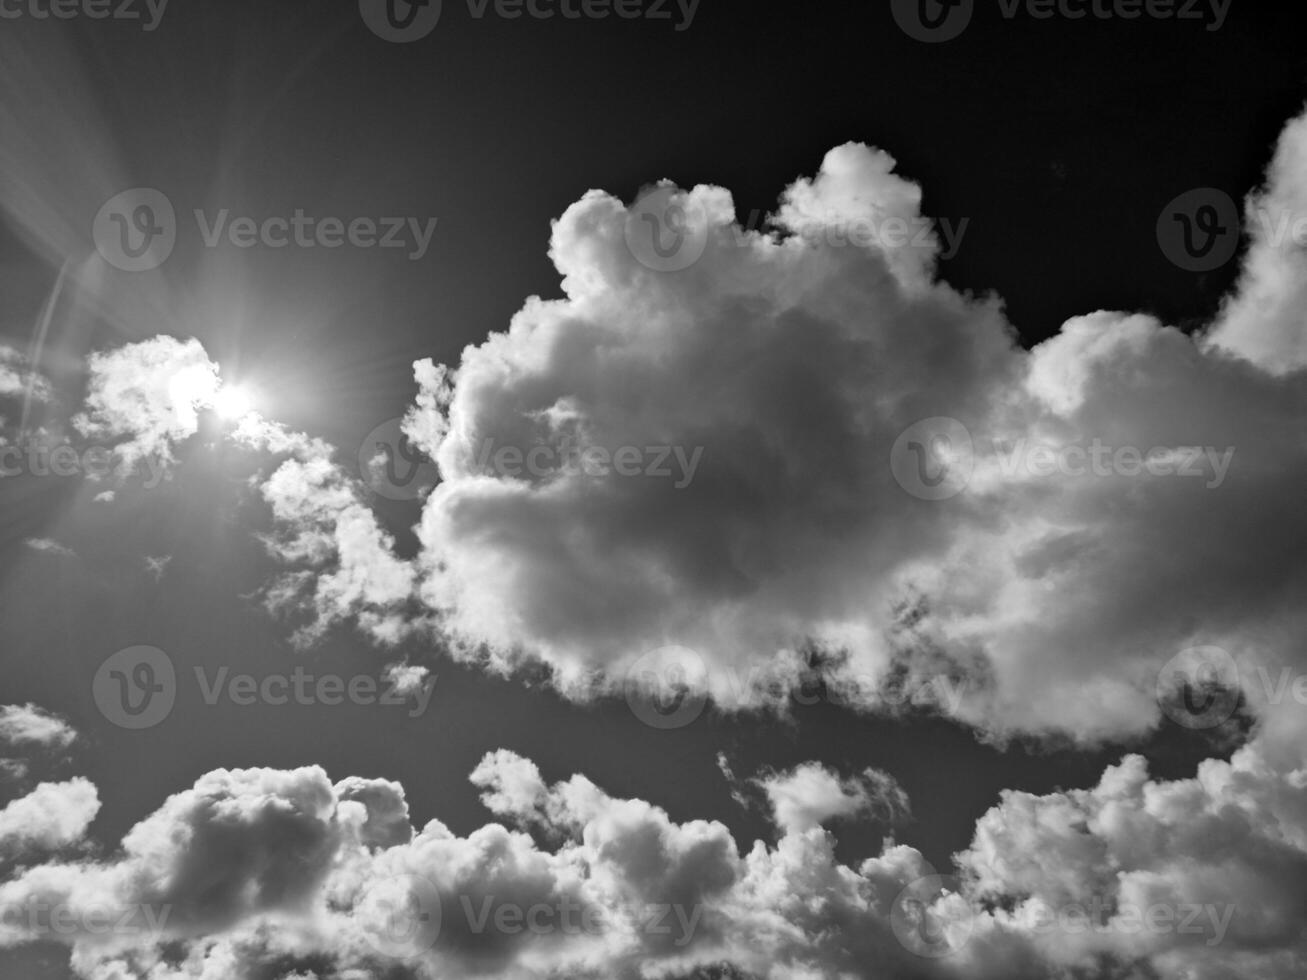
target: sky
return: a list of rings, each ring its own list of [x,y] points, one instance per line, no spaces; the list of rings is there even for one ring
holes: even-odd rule
[[[305,3],[0,0],[0,975],[43,980],[431,980],[448,977],[703,980],[1297,978],[1307,965],[1307,676],[1301,488],[1307,475],[1307,68],[1297,13],[1230,2],[908,2],[775,8],[716,0],[456,0]]]

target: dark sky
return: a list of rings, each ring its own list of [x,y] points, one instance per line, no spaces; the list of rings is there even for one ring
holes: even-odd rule
[[[461,349],[506,326],[528,295],[558,296],[558,277],[546,254],[550,221],[591,187],[629,199],[655,178],[729,187],[740,215],[773,208],[782,187],[817,168],[826,149],[852,139],[886,148],[925,190],[924,213],[968,222],[964,241],[940,272],[955,288],[998,293],[1027,345],[1054,334],[1066,318],[1098,309],[1139,309],[1181,325],[1209,317],[1234,278],[1236,262],[1204,275],[1168,263],[1153,234],[1162,206],[1186,189],[1211,185],[1238,199],[1261,178],[1276,134],[1307,96],[1302,17],[1292,7],[1234,1],[1220,31],[1192,22],[1004,19],[996,2],[978,2],[970,27],[949,43],[919,43],[897,28],[888,3],[779,5],[703,0],[686,31],[669,22],[476,19],[451,0],[431,36],[407,46],[384,43],[361,26],[355,2],[173,1],[153,33],[128,24],[0,22],[6,52],[16,44],[34,63],[0,70],[7,103],[65,139],[79,159],[44,160],[39,146],[0,145],[63,192],[70,227],[119,187],[160,187],[184,212],[219,202],[239,213],[403,214],[439,217],[430,252],[418,263],[380,254],[226,253],[228,293],[214,291],[196,235],[180,242],[169,268],[177,304],[135,317],[77,317],[53,326],[48,348],[70,362],[95,346],[167,333],[198,336],[216,359],[280,393],[279,420],[352,451],[367,432],[412,402],[414,359],[456,363]],[[454,666],[429,649],[408,650],[439,676],[431,711],[416,721],[379,708],[205,707],[192,688],[164,726],[139,734],[102,725],[90,696],[91,666],[117,648],[145,642],[168,650],[180,667],[220,661],[242,671],[303,658],[344,673],[382,666],[364,641],[344,629],[308,655],[290,650],[284,628],[241,597],[259,586],[258,508],[237,515],[235,496],[216,508],[200,490],[250,474],[199,450],[167,497],[136,513],[79,508],[87,488],[4,486],[0,602],[5,703],[42,703],[88,735],[75,767],[98,784],[104,804],[93,834],[109,843],[173,792],[214,767],[323,763],[333,775],[379,775],[404,782],[419,826],[432,815],[463,831],[488,819],[465,776],[487,750],[505,746],[532,757],[551,780],[582,770],[612,793],[657,801],[676,818],[720,818],[744,841],[770,833],[762,815],[736,806],[714,760],[725,751],[738,773],[820,759],[845,771],[873,764],[896,775],[912,799],[915,818],[893,832],[943,864],[1002,789],[1088,785],[1122,752],[982,745],[971,731],[939,720],[873,721],[825,703],[795,711],[794,722],[709,716],[676,733],[643,727],[620,702],[578,708],[547,692]],[[39,243],[14,225],[0,225],[0,336],[24,347],[58,271]],[[1160,776],[1189,774],[1211,746],[1167,728],[1145,749]],[[70,571],[18,546],[55,529],[87,556],[88,568]],[[121,553],[175,555],[164,580],[104,573]],[[846,858],[874,853],[886,828],[866,825],[840,835]],[[406,547],[417,504],[381,502],[381,513]]]

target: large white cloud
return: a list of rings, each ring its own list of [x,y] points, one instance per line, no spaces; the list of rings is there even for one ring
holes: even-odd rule
[[[996,301],[965,296],[933,280],[934,240],[879,234],[852,246],[850,228],[923,227],[917,187],[895,175],[887,155],[852,143],[828,153],[819,175],[787,189],[771,235],[740,229],[727,191],[704,185],[674,197],[703,256],[678,272],[652,269],[627,242],[631,223],[647,216],[598,191],[587,194],[555,224],[551,249],[567,298],[528,301],[507,331],[465,351],[457,368],[418,363],[419,396],[407,430],[439,463],[442,479],[423,509],[420,589],[455,648],[509,666],[534,658],[550,665],[563,689],[578,695],[621,680],[642,655],[672,643],[697,652],[717,702],[729,706],[767,701],[801,676],[815,649],[855,703],[876,707],[887,684],[907,681],[926,691],[941,674],[967,683],[954,713],[992,733],[1063,731],[1086,741],[1140,734],[1160,720],[1152,688],[1159,667],[1183,648],[1210,641],[1235,646],[1255,665],[1299,664],[1307,637],[1298,604],[1307,572],[1296,538],[1307,458],[1299,427],[1307,409],[1307,373],[1285,373],[1302,341],[1295,297],[1306,281],[1296,252],[1280,251],[1283,274],[1267,279],[1256,248],[1237,305],[1283,303],[1275,316],[1243,315],[1240,344],[1197,341],[1147,316],[1102,311],[1070,320],[1054,338],[1022,352]],[[970,443],[970,485],[950,499],[924,500],[896,482],[895,454],[916,422],[948,418]],[[1265,194],[1280,203],[1307,194],[1296,161],[1303,123],[1296,120],[1285,133]],[[630,475],[575,463],[578,446],[610,454],[634,446]],[[659,479],[639,468],[662,445],[698,462]],[[1253,362],[1227,351],[1256,338],[1261,345]]]

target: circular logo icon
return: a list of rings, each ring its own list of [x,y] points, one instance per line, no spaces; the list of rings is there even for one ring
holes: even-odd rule
[[[1207,187],[1192,190],[1178,196],[1165,207],[1159,216],[1156,227],[1157,240],[1165,257],[1179,268],[1192,272],[1207,272],[1217,269],[1229,261],[1236,252],[1240,235],[1240,217],[1235,203],[1229,195],[1218,189]]]
[[[625,675],[624,693],[628,706],[639,720],[653,728],[668,730],[689,726],[703,713],[707,699],[707,668],[702,658],[694,651],[684,647],[672,645],[660,648],[643,655],[630,666]]]
[[[1197,646],[1183,650],[1164,665],[1158,674],[1156,692],[1159,705],[1170,720],[1186,728],[1200,730],[1215,728],[1233,716],[1239,704],[1241,689],[1240,670],[1234,658],[1224,649],[1213,646]]]
[[[378,494],[392,500],[412,500],[425,496],[439,482],[439,472],[434,462],[411,442],[402,430],[403,418],[394,418],[375,428],[363,441],[358,456],[360,473],[365,482]]]
[[[949,41],[960,35],[969,24],[973,13],[973,0],[892,0],[891,8],[894,19],[902,31],[915,40],[930,43]]]
[[[688,194],[672,187],[659,187],[642,195],[628,210],[624,231],[627,246],[633,256],[646,267],[659,272],[673,272],[685,269],[697,262],[706,248],[708,233],[706,216],[699,207],[687,204]]]
[[[121,271],[136,273],[156,269],[168,259],[176,245],[177,225],[173,205],[163,193],[155,189],[142,187],[123,191],[105,202],[95,217],[92,234],[96,249],[104,260]]]
[[[153,727],[167,718],[174,706],[177,690],[176,676],[173,663],[165,652],[153,646],[134,646],[119,651],[105,660],[96,673],[93,683],[93,697],[100,711],[109,722],[126,729],[143,729]]]
[[[903,947],[916,955],[927,958],[943,958],[961,949],[969,940],[974,925],[975,911],[962,895],[960,882],[955,877],[932,874],[916,879],[903,888],[894,900],[890,915],[893,932]]]
[[[374,34],[386,41],[396,43],[408,43],[420,40],[432,32],[440,19],[442,8],[442,0],[359,0],[359,9],[364,22]]]
[[[431,949],[436,943],[440,933],[442,909],[438,890],[430,880],[420,875],[404,874],[388,878],[374,884],[365,892],[355,910],[356,917],[362,924],[366,940],[378,952],[385,956],[400,959],[414,958]]]
[[[970,433],[964,425],[955,419],[941,416],[921,420],[906,428],[896,440],[891,450],[890,463],[894,478],[905,491],[919,499],[937,501],[956,496],[967,487],[974,469],[974,445]]]

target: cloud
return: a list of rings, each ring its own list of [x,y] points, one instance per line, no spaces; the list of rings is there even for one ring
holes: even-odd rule
[[[76,777],[68,781],[57,783],[41,783],[29,794],[12,801],[0,811],[0,853],[8,855],[61,848],[79,842],[99,810],[100,804],[96,787],[84,778]]]
[[[260,487],[277,523],[277,532],[265,539],[270,552],[282,562],[300,569],[280,576],[267,593],[268,606],[275,611],[308,616],[308,622],[297,629],[296,640],[302,644],[312,643],[338,622],[347,618],[355,621],[380,642],[393,644],[416,629],[422,621],[409,610],[415,591],[416,569],[395,555],[393,537],[384,530],[363,497],[358,481],[325,454],[285,460]]]
[[[836,819],[846,819],[861,815],[870,815],[890,823],[909,814],[907,795],[889,774],[869,768],[858,776],[843,778],[820,764],[809,763],[784,773],[767,775],[754,780],[768,798],[776,825],[786,831],[804,832]]]
[[[159,336],[89,356],[89,379],[84,411],[73,419],[74,426],[87,438],[120,440],[115,448],[127,473],[148,459],[165,465],[174,462],[173,446],[198,432],[200,408],[211,406],[220,386],[217,365],[211,361],[199,341]]]
[[[52,390],[49,381],[39,372],[32,367],[27,356],[9,345],[0,344],[0,398],[30,398],[36,402],[48,402],[52,397]]]
[[[33,704],[20,705],[10,705],[0,706],[0,739],[13,745],[33,745],[61,749],[67,748],[77,737],[76,731],[63,719]]]
[[[6,915],[0,945],[55,938],[70,945],[78,976],[103,980],[197,980],[231,976],[281,976],[300,968],[326,980],[379,976],[692,980],[704,976],[837,980],[874,973],[885,980],[1035,980],[1108,976],[1297,977],[1307,945],[1301,926],[1307,909],[1307,806],[1299,741],[1295,768],[1284,768],[1275,739],[1259,736],[1227,762],[1209,760],[1192,780],[1152,781],[1141,758],[1129,755],[1091,788],[1038,796],[1012,791],[980,819],[951,886],[913,849],[887,840],[876,856],[848,865],[836,857],[836,837],[819,822],[857,814],[885,782],[841,778],[813,763],[759,780],[776,802],[777,840],[742,848],[719,822],[675,822],[652,802],[612,797],[581,774],[549,785],[532,762],[504,749],[487,754],[471,777],[499,822],[456,836],[437,819],[415,830],[398,783],[352,777],[333,784],[321,769],[214,771],[140,822],[106,861],[49,862],[23,869],[0,887],[5,909],[68,908],[74,927],[54,937],[44,923]],[[135,909],[137,927],[107,933],[75,928],[94,912],[110,917]]]
[[[1307,167],[1307,115],[1291,121],[1280,137],[1264,188],[1246,200],[1246,228],[1250,243],[1242,275],[1235,293],[1228,298],[1208,338],[1215,346],[1240,354],[1273,374],[1284,374],[1307,366],[1307,235],[1307,186],[1302,176]]]
[[[894,248],[884,234],[854,248],[834,233],[862,226],[926,227],[917,186],[897,175],[886,153],[852,143],[828,153],[817,176],[788,188],[768,234],[740,228],[727,190],[703,185],[674,196],[703,255],[679,272],[650,269],[627,244],[643,213],[592,190],[556,221],[550,249],[566,298],[528,301],[505,332],[465,351],[457,367],[417,363],[418,396],[405,431],[437,461],[442,479],[423,506],[419,590],[455,654],[506,670],[534,661],[549,666],[560,689],[577,698],[616,689],[649,652],[673,644],[695,651],[715,702],[727,708],[775,703],[815,671],[860,709],[889,710],[898,691],[996,735],[1065,733],[1085,743],[1137,736],[1161,720],[1152,692],[1158,669],[1181,649],[1206,642],[1230,646],[1254,666],[1300,665],[1307,635],[1297,596],[1307,584],[1307,562],[1295,546],[1307,457],[1298,424],[1307,405],[1307,376],[1232,355],[1228,328],[1197,340],[1146,315],[1101,311],[1070,319],[1056,336],[1025,352],[995,299],[967,296],[934,279],[935,240],[929,235]],[[961,457],[942,460],[970,479],[947,500],[914,493],[896,455],[930,419],[951,420]],[[1299,198],[1301,119],[1286,129],[1265,192],[1277,201]],[[1304,281],[1295,250],[1279,277],[1260,276],[1254,247],[1248,275],[1291,316]],[[1249,316],[1238,333],[1283,351],[1299,337],[1282,318]],[[633,449],[629,472],[584,464],[588,452],[611,461]],[[665,448],[673,478],[653,476],[642,465]],[[959,698],[938,697],[942,679]]]
[[[417,557],[402,559],[370,506],[368,492],[323,442],[250,414],[230,434],[237,446],[286,458],[256,483],[276,522],[267,547],[284,568],[262,594],[269,607],[293,619],[301,646],[350,621],[383,646],[428,634],[454,656],[503,672],[544,664],[562,692],[579,699],[620,691],[653,650],[687,648],[707,689],[721,708],[785,707],[796,686],[819,679],[856,710],[894,711],[905,705],[946,713],[997,739],[1017,734],[1065,735],[1086,743],[1141,736],[1162,720],[1153,692],[1159,668],[1184,648],[1214,643],[1238,654],[1245,682],[1259,670],[1307,667],[1307,617],[1297,599],[1307,582],[1299,536],[1307,458],[1299,423],[1307,406],[1307,371],[1292,372],[1299,252],[1255,239],[1243,283],[1209,336],[1190,337],[1146,315],[1101,310],[1070,319],[1054,337],[1023,351],[996,298],[964,295],[935,278],[937,240],[919,209],[921,193],[884,151],[849,143],[828,152],[817,175],[786,188],[768,230],[742,229],[724,188],[658,189],[687,215],[681,234],[703,253],[679,271],[660,270],[638,246],[645,212],[591,190],[555,223],[549,252],[563,280],[564,299],[529,299],[505,332],[467,349],[457,367],[417,362],[417,396],[403,428],[438,464],[441,480],[423,503]],[[196,342],[162,337],[93,357],[86,429],[127,439],[127,455],[162,452],[195,430],[197,409],[217,391],[217,370]],[[1259,200],[1284,210],[1299,199],[1301,119],[1287,127]],[[913,486],[915,465],[959,479],[940,500]],[[958,444],[940,456],[942,434]]]
[[[43,553],[65,557],[76,557],[76,551],[49,538],[30,538],[25,541],[26,546],[33,550]]]
[[[171,562],[173,556],[169,555],[163,555],[159,556],[144,556],[144,562],[146,570],[153,578],[156,582],[160,582],[164,575],[168,566]]]
[[[895,484],[885,463],[900,431],[927,415],[988,419],[1002,390],[1019,382],[1022,358],[996,300],[968,298],[931,281],[934,246],[843,248],[812,242],[798,231],[890,216],[915,219],[919,188],[893,173],[891,157],[853,143],[828,153],[820,175],[787,191],[773,235],[739,229],[728,192],[703,185],[679,197],[706,243],[702,258],[680,273],[652,272],[626,247],[624,233],[635,216],[614,197],[592,191],[556,221],[550,250],[568,298],[528,301],[507,331],[468,351],[454,371],[423,361],[415,371],[421,390],[406,431],[437,460],[443,479],[427,500],[421,525],[423,594],[459,648],[479,652],[484,644],[503,666],[534,658],[550,665],[563,689],[582,695],[596,668],[618,681],[639,656],[671,642],[704,653],[715,697],[724,704],[754,703],[766,693],[743,682],[758,665],[774,665],[780,682],[795,680],[806,666],[801,648],[814,643],[849,656],[850,670],[869,677],[884,673],[892,652],[881,622],[897,595],[901,567],[947,545],[946,513],[923,507]],[[627,473],[561,464],[570,454],[626,452],[638,457]],[[497,469],[500,450],[540,460],[539,468]]]

